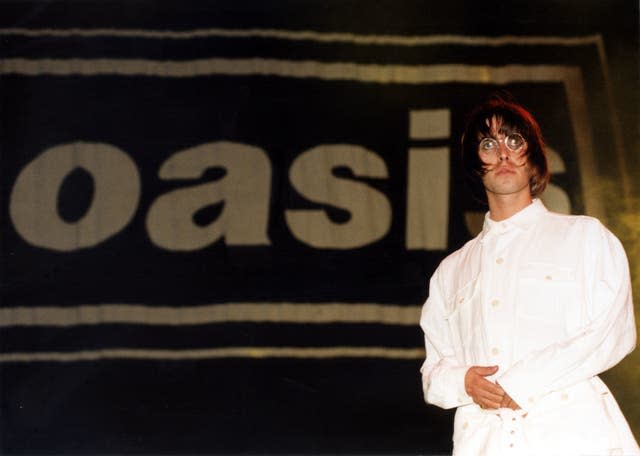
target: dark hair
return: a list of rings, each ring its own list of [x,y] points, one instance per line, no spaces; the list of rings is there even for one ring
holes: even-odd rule
[[[479,183],[487,170],[487,165],[480,160],[478,153],[479,140],[490,135],[490,129],[491,119],[495,117],[500,126],[499,133],[506,135],[516,132],[522,135],[528,143],[525,154],[530,168],[530,190],[533,197],[539,196],[545,189],[550,177],[548,167],[545,147],[540,128],[533,116],[524,108],[510,99],[506,99],[504,95],[492,95],[489,99],[475,109],[468,115],[461,143],[463,167],[468,178],[475,184]]]

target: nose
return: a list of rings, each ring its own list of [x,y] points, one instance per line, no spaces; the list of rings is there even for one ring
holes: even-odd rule
[[[498,144],[498,148],[497,152],[499,160],[501,161],[508,160],[509,158],[509,151],[504,142],[499,142]]]

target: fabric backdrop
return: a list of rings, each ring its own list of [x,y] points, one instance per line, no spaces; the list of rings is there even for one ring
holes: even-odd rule
[[[479,232],[485,210],[461,175],[458,144],[466,113],[495,90],[506,90],[531,110],[541,125],[550,152],[552,180],[542,199],[552,211],[597,215],[627,241],[633,237],[636,162],[629,159],[606,51],[610,23],[594,1],[585,21],[568,18],[572,30],[530,25],[537,12],[504,12],[492,19],[464,4],[384,3],[366,13],[369,2],[227,2],[176,4],[149,2],[11,2],[0,5],[2,140],[2,305],[0,309],[0,370],[2,377],[2,451],[8,453],[195,453],[199,452],[436,453],[450,451],[451,414],[423,404],[418,371],[425,352],[418,320],[429,277],[441,259]],[[628,369],[613,378],[631,414],[638,410],[638,394],[627,392],[635,374]],[[406,21],[376,30],[386,15]]]

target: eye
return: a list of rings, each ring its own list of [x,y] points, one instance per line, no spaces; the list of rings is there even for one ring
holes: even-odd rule
[[[505,138],[505,142],[507,147],[512,150],[516,150],[520,148],[524,145],[525,141],[523,137],[519,134],[515,133],[510,135]]]
[[[494,140],[490,138],[484,138],[480,143],[480,149],[484,151],[491,151],[496,149],[497,147],[497,142]]]

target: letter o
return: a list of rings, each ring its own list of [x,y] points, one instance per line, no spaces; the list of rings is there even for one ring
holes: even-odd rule
[[[101,143],[75,142],[49,148],[25,167],[16,179],[10,197],[9,213],[16,231],[24,240],[32,245],[58,251],[72,251],[97,245],[125,227],[133,217],[140,197],[140,178],[136,165],[126,153],[112,145]],[[95,188],[94,197],[89,208],[82,218],[71,224],[62,219],[57,209],[58,194],[64,178],[79,166],[92,176]]]

